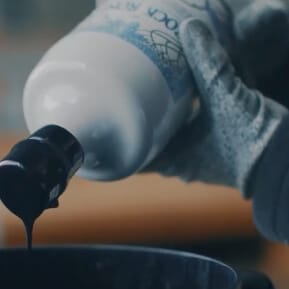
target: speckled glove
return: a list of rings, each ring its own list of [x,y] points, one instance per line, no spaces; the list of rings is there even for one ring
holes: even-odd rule
[[[233,12],[234,36],[239,49],[242,63],[251,73],[248,78],[238,78],[228,56],[221,46],[214,38],[204,23],[197,19],[186,20],[181,26],[180,35],[186,56],[192,70],[199,93],[201,104],[201,113],[197,119],[187,124],[181,129],[164,150],[144,171],[154,171],[166,176],[174,176],[187,181],[201,181],[212,184],[220,184],[238,188],[244,197],[252,198],[255,224],[260,232],[269,239],[289,243],[289,117],[288,113],[289,101],[289,0],[223,0],[227,1]]]
[[[167,176],[176,176],[186,181],[198,180],[203,182],[226,185],[239,188],[247,196],[251,195],[247,187],[248,179],[253,168],[281,121],[287,114],[287,110],[282,106],[266,98],[258,91],[248,89],[236,75],[228,57],[226,53],[213,37],[207,27],[198,20],[192,19],[182,23],[180,35],[187,58],[192,70],[199,91],[202,109],[199,117],[184,126],[149,168]]]
[[[221,184],[238,188],[247,197],[252,197],[254,202],[254,211],[255,221],[259,229],[267,238],[284,242],[289,241],[289,121],[288,110],[274,101],[267,98],[257,90],[250,89],[237,77],[226,53],[206,26],[201,20],[190,19],[181,24],[180,35],[186,56],[192,70],[201,101],[201,112],[199,118],[186,124],[173,139],[167,147],[147,169],[156,171],[163,175],[170,176],[175,176],[187,181],[197,180],[209,183]]]
[[[239,188],[245,196],[249,197],[251,193],[247,187],[248,177],[252,168],[261,154],[268,141],[283,117],[287,113],[285,109],[276,103],[263,97],[260,92],[250,90],[237,78],[235,84],[239,92],[235,92],[231,98],[224,94],[222,99],[213,97],[213,99],[202,96],[202,111],[200,117],[192,123],[183,128],[165,150],[145,171],[155,171],[168,176],[177,176],[188,181],[194,180],[227,185]],[[280,73],[287,68],[286,60],[289,55],[289,3],[285,0],[231,0],[227,2],[232,11],[235,39],[239,49],[242,63],[247,66],[245,71],[251,71],[250,81],[255,80],[254,83],[245,83],[251,87],[257,88],[271,98],[283,104],[289,104],[289,82],[280,77]],[[229,85],[230,80],[235,77],[235,73],[225,52],[215,43],[217,50],[208,51],[204,58],[199,60],[201,64],[211,66],[215,72],[223,62],[230,66],[225,76],[220,78],[230,94],[232,89]],[[191,48],[190,45],[194,43],[194,35],[189,33],[189,21],[185,21],[182,26],[181,33],[181,39],[193,72],[197,73],[200,67],[194,68],[195,54],[198,54],[198,48]],[[213,118],[213,114],[223,110],[229,110],[229,114],[220,114],[218,118]],[[228,138],[227,133],[231,136],[233,143],[223,142]],[[223,57],[216,60],[213,53],[219,54]],[[222,91],[214,89],[214,94],[221,95]],[[255,120],[248,126],[248,120]],[[223,126],[227,120],[230,126]],[[243,101],[240,106],[236,101]],[[248,150],[242,147],[249,145]],[[221,138],[220,131],[224,132]],[[252,139],[251,145],[247,142]],[[204,49],[208,48],[204,43]],[[203,72],[205,78],[207,72]],[[227,143],[228,150],[224,144]],[[216,103],[217,99],[221,103]]]

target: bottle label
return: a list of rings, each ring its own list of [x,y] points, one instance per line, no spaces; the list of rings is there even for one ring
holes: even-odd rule
[[[108,33],[118,37],[130,43],[142,51],[159,69],[166,80],[175,101],[190,92],[193,97],[193,85],[192,74],[183,51],[179,38],[179,27],[181,22],[185,19],[193,16],[206,22],[215,31],[220,29],[220,35],[227,37],[229,24],[227,14],[227,8],[222,0],[166,0],[162,1],[150,0],[109,0],[105,2],[77,27],[75,31],[86,31]]]

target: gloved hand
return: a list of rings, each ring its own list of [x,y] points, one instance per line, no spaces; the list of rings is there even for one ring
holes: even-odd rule
[[[175,176],[187,181],[199,180],[209,183],[228,185],[240,189],[245,197],[254,197],[255,215],[256,223],[264,235],[271,239],[289,240],[289,231],[287,227],[289,223],[289,193],[285,194],[289,184],[284,176],[289,166],[289,116],[286,108],[267,98],[258,91],[249,89],[235,74],[234,70],[226,53],[213,37],[205,24],[198,20],[190,19],[181,24],[180,35],[186,56],[192,70],[199,92],[201,104],[201,112],[199,118],[186,124],[178,133],[166,148],[146,170],[155,171],[166,176]],[[279,201],[279,193],[283,195],[281,205]],[[284,204],[285,208],[281,212],[278,208]],[[276,229],[276,223],[281,225],[282,229]],[[275,216],[277,211],[281,218]],[[285,189],[280,188],[283,182]]]
[[[237,45],[240,50],[241,62],[247,64],[247,71],[251,71],[253,77],[248,78],[255,79],[255,83],[249,83],[254,87],[264,92],[266,96],[278,101],[278,102],[289,106],[289,82],[285,77],[281,78],[280,73],[284,70],[289,69],[289,3],[284,0],[229,0],[228,5],[233,12],[232,17],[234,25],[234,35]],[[217,144],[211,149],[211,140],[206,136],[206,142],[198,141],[197,147],[192,147],[187,135],[191,135],[190,130],[193,130],[194,139],[202,140],[207,133],[209,122],[206,113],[202,112],[201,117],[181,130],[178,135],[153,164],[149,165],[145,170],[147,171],[152,170],[157,171],[165,175],[175,175],[187,180],[199,180],[211,183],[216,183],[230,185],[238,188],[243,192],[245,196],[249,196],[249,192],[246,188],[248,169],[249,164],[245,164],[245,160],[237,170],[243,171],[242,175],[232,170],[230,166],[227,167],[230,177],[227,172],[223,172],[223,156],[219,155]],[[193,164],[188,160],[189,166],[179,157],[175,158],[175,163],[166,155],[179,154],[174,152],[179,149],[185,160],[189,157],[185,147],[188,146],[188,150],[192,151]],[[271,106],[269,99],[263,100],[263,96],[256,92],[256,98],[250,100],[253,106],[259,102],[266,102],[266,106],[275,111],[278,105],[274,103]],[[193,56],[188,43],[189,36],[185,31],[180,34],[189,60]],[[270,136],[279,122],[277,115],[277,123],[266,124],[266,132],[263,138],[270,139]],[[261,147],[259,152],[255,151],[254,156],[257,160],[262,150]],[[221,130],[217,123],[214,123],[214,128],[211,129]],[[255,160],[249,160],[252,166]],[[244,111],[239,114],[245,113],[246,107],[243,107]],[[267,112],[260,111],[259,113],[267,114]],[[265,122],[267,116],[263,116]],[[211,154],[216,157],[210,158]],[[251,90],[247,95],[252,94]],[[260,140],[259,141],[266,143],[266,141]],[[183,27],[187,25],[183,23]],[[213,152],[217,149],[217,153]]]
[[[206,26],[198,20],[190,19],[181,24],[180,35],[184,50],[193,73],[200,94],[201,108],[200,116],[183,127],[166,148],[146,170],[153,170],[167,176],[176,176],[186,181],[200,180],[209,183],[226,185],[239,188],[246,196],[250,195],[247,185],[249,176],[253,168],[273,134],[282,120],[287,114],[287,110],[280,105],[266,98],[258,91],[251,90],[244,85],[241,80],[236,77],[235,72],[226,53],[215,40]]]

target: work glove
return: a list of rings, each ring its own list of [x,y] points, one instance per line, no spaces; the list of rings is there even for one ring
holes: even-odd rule
[[[260,121],[265,128],[261,136],[255,133],[258,142],[246,152],[251,156],[238,155],[232,158],[228,156],[229,152],[234,155],[234,149],[229,149],[221,153],[219,146],[224,150],[223,141],[219,141],[219,136],[208,136],[207,131],[209,130],[218,135],[220,130],[225,130],[222,115],[217,123],[205,110],[212,109],[218,109],[222,102],[212,107],[211,103],[204,102],[201,113],[199,118],[183,128],[173,140],[154,162],[144,169],[147,171],[156,171],[164,175],[172,176],[174,175],[188,181],[198,180],[210,183],[227,185],[235,187],[241,190],[245,197],[249,197],[250,193],[247,187],[249,171],[260,156],[272,134],[280,122],[282,115],[277,111],[286,111],[283,107],[263,97],[260,93],[248,89],[247,97],[251,102],[245,101],[238,114],[231,113],[232,119],[229,123],[241,122],[245,128],[247,124],[237,115],[260,114],[256,121]],[[232,12],[232,19],[234,35],[241,59],[242,65],[246,67],[246,72],[252,74],[245,80],[250,79],[249,83],[245,82],[251,88],[256,88],[278,102],[289,106],[289,81],[287,81],[287,73],[283,73],[284,69],[289,71],[289,2],[285,0],[231,0],[226,2]],[[181,30],[181,39],[189,62],[194,58],[194,54],[190,48],[190,40],[194,40],[188,33],[187,25],[188,21],[184,21]],[[226,165],[223,161],[232,162],[238,156],[243,160],[240,164],[236,162]],[[194,144],[197,140],[197,145],[191,146],[191,142],[187,139],[191,134]],[[274,113],[273,119],[267,119],[271,109]],[[243,141],[237,137],[232,139],[236,144]],[[229,62],[229,58],[217,60],[220,61]],[[257,111],[247,111],[247,106]],[[204,63],[209,62],[212,58],[204,59]],[[240,128],[235,133],[239,134],[242,126],[235,126]],[[250,94],[254,94],[254,98],[250,99]],[[260,111],[256,108],[260,103]],[[193,133],[187,132],[193,129]],[[241,132],[246,135],[246,131]],[[232,104],[234,108],[234,99]],[[210,143],[214,144],[212,148]]]
[[[249,176],[254,166],[264,150],[272,136],[288,112],[284,107],[262,95],[259,91],[250,89],[235,75],[235,71],[226,53],[215,39],[204,23],[195,19],[190,19],[182,23],[180,30],[180,36],[186,56],[192,71],[198,89],[201,109],[199,117],[185,124],[160,155],[145,169],[156,171],[166,176],[176,176],[186,181],[202,181],[207,183],[220,184],[238,188],[248,198],[251,194],[247,186]]]
[[[180,36],[187,59],[191,67],[198,91],[201,104],[201,111],[198,118],[185,124],[164,150],[146,170],[154,171],[166,176],[175,176],[186,181],[201,181],[212,184],[220,184],[238,188],[246,198],[254,198],[254,214],[256,223],[259,229],[267,238],[282,241],[289,240],[289,178],[286,174],[289,167],[289,118],[287,108],[264,96],[259,90],[249,89],[237,76],[228,56],[204,23],[195,19],[189,19],[182,23],[180,30]]]

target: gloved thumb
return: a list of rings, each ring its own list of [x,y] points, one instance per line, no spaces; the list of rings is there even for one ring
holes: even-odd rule
[[[218,108],[219,104],[217,102],[222,101],[229,108],[231,104],[235,105],[239,105],[244,108],[241,112],[246,111],[252,115],[256,115],[257,111],[262,103],[259,104],[256,100],[255,92],[251,93],[248,89],[235,74],[235,70],[227,53],[215,39],[212,33],[202,21],[194,18],[190,18],[182,23],[180,29],[180,36],[184,51],[191,68],[198,87],[203,104],[214,113],[215,108]],[[217,105],[212,105],[214,103]]]

